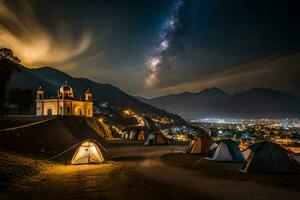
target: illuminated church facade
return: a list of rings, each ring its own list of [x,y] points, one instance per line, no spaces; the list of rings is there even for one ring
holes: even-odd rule
[[[36,116],[45,116],[58,115],[65,116],[63,115],[70,116],[80,116],[93,117],[93,107],[92,94],[88,89],[84,94],[84,99],[79,98],[79,99],[74,98],[73,88],[66,83],[66,84],[60,87],[57,93],[57,97],[53,98],[49,98],[45,97],[45,92],[41,86],[37,89],[36,96]]]

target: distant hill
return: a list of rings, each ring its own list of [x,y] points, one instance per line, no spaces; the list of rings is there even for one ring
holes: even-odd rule
[[[160,108],[165,109],[169,112],[175,113],[187,119],[191,119],[205,117],[251,118],[283,118],[300,117],[300,97],[282,92],[269,89],[258,88],[252,89],[232,95],[229,95],[217,88],[212,88],[203,90],[197,93],[191,93],[187,92],[179,94],[175,94],[149,99],[139,98],[143,101]]]
[[[30,69],[20,65],[16,68],[14,64],[13,72],[11,76],[10,75],[10,80],[6,89],[7,90],[14,88],[19,88],[23,89],[27,88],[35,92],[38,87],[41,86],[43,87],[47,96],[56,96],[58,88],[64,84],[65,80],[67,80],[69,85],[73,86],[74,92],[76,97],[82,96],[87,89],[90,89],[93,93],[93,99],[97,102],[108,102],[110,106],[119,109],[126,107],[149,116],[157,115],[162,116],[171,117],[176,120],[180,123],[185,123],[183,119],[176,115],[170,114],[163,110],[147,104],[129,95],[117,88],[109,84],[103,84],[97,83],[85,78],[76,78],[69,75],[65,73],[50,67],[45,67],[34,69]],[[0,65],[0,68],[6,66],[7,68],[7,65]]]

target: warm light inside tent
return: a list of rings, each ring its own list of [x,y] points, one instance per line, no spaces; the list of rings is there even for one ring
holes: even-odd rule
[[[84,164],[97,163],[101,163],[105,161],[100,149],[99,148],[96,143],[88,141],[89,142],[83,142],[78,148],[72,159],[71,164]]]

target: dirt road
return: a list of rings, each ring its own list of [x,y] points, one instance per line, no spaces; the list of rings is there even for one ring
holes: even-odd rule
[[[22,183],[23,187],[13,188],[0,198],[9,199],[113,199],[215,199],[296,199],[300,197],[300,193],[280,189],[259,184],[232,180],[224,180],[210,177],[205,175],[205,172],[201,173],[195,173],[195,171],[187,170],[163,164],[159,159],[162,154],[184,150],[182,146],[153,146],[149,147],[139,146],[128,146],[126,147],[115,147],[107,150],[111,153],[112,160],[105,164],[99,165],[59,166],[51,167],[40,175]]]

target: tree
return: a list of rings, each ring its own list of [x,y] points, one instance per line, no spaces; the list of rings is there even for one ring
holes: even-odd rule
[[[0,59],[0,122],[2,122],[7,109],[5,105],[6,101],[6,87],[10,79],[10,77],[14,70],[18,70],[19,69],[17,64],[14,62],[10,60],[6,59]]]
[[[14,53],[11,49],[5,48],[0,48],[0,60],[4,59],[8,59],[18,64],[22,62],[21,61],[18,57],[14,55]]]
[[[20,114],[25,111],[28,111],[31,107],[33,104],[33,94],[31,90],[29,89],[23,89],[15,88],[9,91],[9,95],[8,102],[12,104],[14,104],[18,106],[18,111]]]

